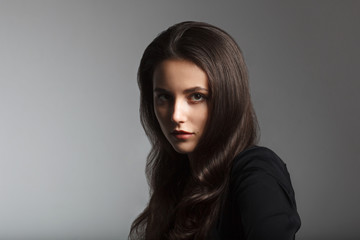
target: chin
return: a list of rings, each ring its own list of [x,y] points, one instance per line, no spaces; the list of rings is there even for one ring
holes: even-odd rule
[[[188,154],[193,152],[194,148],[193,146],[186,146],[172,145],[175,151],[181,154]]]

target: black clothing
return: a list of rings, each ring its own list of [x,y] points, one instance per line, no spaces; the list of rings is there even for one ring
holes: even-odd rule
[[[260,147],[256,146],[246,150],[237,155],[233,162],[229,185],[229,190],[227,197],[224,201],[219,215],[219,219],[209,235],[209,239],[224,240],[291,240],[295,239],[295,234],[301,226],[300,218],[297,212],[294,192],[291,183],[289,174],[283,161],[272,151],[264,147]]]

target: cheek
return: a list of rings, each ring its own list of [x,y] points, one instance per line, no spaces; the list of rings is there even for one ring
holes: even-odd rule
[[[163,125],[166,119],[166,110],[163,108],[156,106],[154,108],[155,115],[161,127]]]
[[[205,128],[206,122],[207,124],[208,117],[207,113],[208,112],[204,113],[202,120],[202,128]]]
[[[199,109],[197,109],[196,113],[192,116],[196,117],[196,122],[198,126],[200,129],[204,129],[208,119],[208,108],[207,106],[203,106]]]
[[[155,105],[154,110],[154,111],[157,121],[158,119],[159,124],[161,121],[160,114],[157,107]]]

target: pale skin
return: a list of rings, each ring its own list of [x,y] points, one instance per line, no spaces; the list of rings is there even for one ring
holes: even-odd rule
[[[153,76],[154,110],[163,133],[169,142],[177,152],[188,155],[190,159],[193,152],[203,134],[208,116],[208,105],[209,91],[207,74],[195,64],[189,61],[176,59],[170,59],[164,61],[157,66]]]

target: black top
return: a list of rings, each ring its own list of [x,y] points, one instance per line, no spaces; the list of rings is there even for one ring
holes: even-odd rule
[[[290,177],[285,164],[273,151],[264,147],[258,147],[257,146],[246,150],[237,155],[233,162],[227,198],[225,199],[217,222],[210,234],[210,239],[221,240],[295,240],[295,234],[301,226],[300,218],[297,212],[294,192],[291,184]]]

